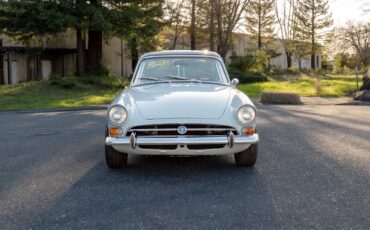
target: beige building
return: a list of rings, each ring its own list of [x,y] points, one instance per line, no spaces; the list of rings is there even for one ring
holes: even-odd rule
[[[238,56],[243,56],[247,54],[253,50],[257,50],[257,43],[248,35],[239,33],[235,33],[233,38],[234,42],[231,51],[228,53],[226,61],[230,61],[231,54]],[[279,56],[275,57],[270,60],[270,65],[283,70],[288,68],[287,57],[281,40],[277,39],[274,42],[274,47]],[[302,69],[311,69],[311,57],[312,56],[308,55],[300,60]],[[299,68],[299,61],[293,54],[292,61],[292,68]],[[321,68],[321,56],[319,52],[316,56],[316,68]]]
[[[256,50],[258,44],[249,35],[240,33],[234,33],[233,42],[232,48],[226,57],[226,61],[228,64],[231,60],[231,56],[235,55],[238,56],[244,56],[251,52],[251,50]],[[284,51],[284,47],[281,40],[276,39],[274,43],[274,47],[276,51],[280,55],[270,60],[270,65],[282,69],[288,69],[287,59],[286,55]],[[190,36],[180,36],[177,41],[176,48],[182,50],[190,49]],[[311,69],[311,57],[312,56],[308,55],[301,59],[301,67],[304,69]],[[209,49],[208,41],[197,41],[197,45],[198,49]],[[321,68],[321,56],[319,52],[316,56],[316,68]],[[299,61],[296,57],[292,57],[292,67],[299,68]],[[167,43],[168,47],[172,47],[172,44],[168,44]],[[170,36],[170,43],[172,43]]]
[[[53,75],[67,76],[76,73],[76,39],[74,31],[68,31],[52,37],[45,38],[25,44],[15,41],[4,35],[0,35],[0,84],[17,84],[25,81],[47,79]],[[112,38],[103,42],[103,64],[109,68],[112,73],[117,76],[128,76],[133,72],[131,66],[131,61],[125,46],[122,40],[118,38]]]
[[[65,76],[74,74],[76,71],[76,39],[74,31],[71,30],[52,37],[43,38],[36,41],[32,41],[27,44],[16,42],[4,35],[0,35],[0,84],[16,84],[22,82],[33,80],[47,79],[52,75],[56,75]],[[113,75],[125,77],[131,75],[133,71],[131,65],[131,60],[129,56],[129,51],[121,39],[114,37],[103,42],[103,64],[108,67]],[[235,34],[233,47],[227,56],[226,62],[230,62],[230,58],[231,54],[239,56],[247,55],[251,47],[255,46],[249,36],[244,34]],[[287,62],[281,42],[277,39],[276,46],[278,51],[281,55],[272,59],[270,64],[282,69],[287,69]],[[190,49],[190,43],[188,37],[180,37],[176,49]],[[302,68],[310,69],[310,58],[309,56],[301,60]],[[316,56],[317,67],[321,69],[321,57],[319,53]],[[298,67],[299,62],[293,58],[292,65]],[[201,49],[207,49],[207,43],[200,45]]]

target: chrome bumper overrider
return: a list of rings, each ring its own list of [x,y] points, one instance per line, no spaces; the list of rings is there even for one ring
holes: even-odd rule
[[[130,137],[117,137],[119,138],[111,137],[106,137],[105,144],[108,145],[125,145],[130,146],[135,149],[139,145],[198,145],[221,144],[228,145],[230,148],[234,146],[234,144],[253,144],[258,142],[259,138],[258,133],[250,136],[235,135],[223,136],[205,136],[193,137],[195,136],[188,137],[184,136],[170,137],[162,136],[164,137],[156,136],[152,137],[148,136],[149,137],[131,135]]]

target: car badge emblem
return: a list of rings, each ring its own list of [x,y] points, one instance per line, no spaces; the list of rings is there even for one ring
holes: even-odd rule
[[[187,128],[184,126],[179,126],[177,130],[177,132],[181,135],[183,135],[187,133]]]

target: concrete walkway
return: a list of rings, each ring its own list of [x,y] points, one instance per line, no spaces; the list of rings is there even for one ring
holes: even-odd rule
[[[353,103],[353,98],[351,97],[301,97],[301,101],[306,105],[331,105],[346,104]]]
[[[370,102],[365,102],[353,101],[353,98],[351,97],[300,97],[304,105],[370,105]],[[251,98],[254,103],[258,103],[260,102],[260,98],[254,97],[255,98]]]

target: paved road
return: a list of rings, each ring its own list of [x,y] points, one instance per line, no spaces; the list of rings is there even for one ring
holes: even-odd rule
[[[157,157],[152,158],[136,157],[129,158],[130,167],[122,171],[112,171],[106,167],[103,156],[103,145],[104,111],[66,112],[30,114],[0,114],[0,229],[208,229],[350,229],[370,229],[370,107],[334,106],[259,106],[259,123],[261,138],[259,159],[254,169],[234,167],[232,156],[181,158]]]

